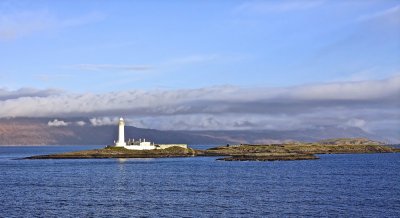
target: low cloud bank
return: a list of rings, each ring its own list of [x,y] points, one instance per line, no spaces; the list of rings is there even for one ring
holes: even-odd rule
[[[116,124],[118,116],[130,117],[133,123],[139,124],[143,127],[166,129],[292,129],[330,125],[337,126],[349,126],[358,127],[368,131],[375,129],[390,128],[395,128],[400,125],[400,75],[388,79],[358,82],[346,82],[298,86],[281,88],[242,88],[230,86],[213,87],[197,89],[145,91],[138,90],[115,92],[100,94],[87,93],[81,94],[74,94],[50,90],[23,89],[15,91],[0,90],[0,117],[92,117],[90,124],[94,126]]]
[[[119,118],[115,117],[101,117],[99,118],[92,118],[89,120],[91,124],[91,125],[96,126],[112,125],[116,125],[118,122]]]

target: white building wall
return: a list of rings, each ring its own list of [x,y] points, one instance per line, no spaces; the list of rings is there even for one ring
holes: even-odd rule
[[[127,145],[123,147],[130,150],[152,150],[156,149],[156,147],[152,145]]]
[[[186,149],[188,148],[187,144],[158,144],[157,147],[157,149],[164,149],[172,147],[177,147],[186,148]]]

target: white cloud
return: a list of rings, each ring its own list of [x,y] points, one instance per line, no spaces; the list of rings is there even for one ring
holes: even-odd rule
[[[78,121],[77,120],[76,125],[81,126],[87,125],[86,124],[86,122],[84,121]]]
[[[307,99],[314,100],[363,100],[383,98],[390,96],[396,95],[400,95],[400,75],[389,80],[379,81],[370,81],[348,82],[325,84],[319,85],[305,86],[297,88],[295,92],[289,92],[293,97],[305,100]]]
[[[54,119],[53,121],[49,121],[48,124],[48,126],[58,127],[63,126],[68,126],[69,124],[69,123],[62,120]]]

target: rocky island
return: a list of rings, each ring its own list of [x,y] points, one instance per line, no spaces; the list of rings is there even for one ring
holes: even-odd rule
[[[222,146],[206,150],[206,155],[226,156],[218,160],[233,161],[263,161],[286,160],[305,160],[318,159],[317,154],[333,154],[366,153],[388,153],[399,152],[400,150],[395,148],[383,145],[382,143],[362,138],[348,138],[344,139],[330,139],[312,143],[302,143],[298,142],[294,143],[278,144],[254,145],[247,144],[228,146]]]
[[[333,139],[325,140],[313,143],[303,143],[297,142],[293,143],[279,144],[251,145],[252,144],[230,145],[221,146],[204,150],[197,150],[189,148],[176,147],[172,147],[164,149],[146,150],[131,150],[119,147],[108,146],[107,148],[91,150],[35,156],[28,157],[25,159],[71,159],[104,158],[156,158],[179,157],[210,156],[215,156],[220,157],[216,160],[233,161],[264,161],[287,160],[308,160],[319,159],[315,154],[335,154],[358,153],[386,153],[399,152],[399,149],[383,145],[381,143],[361,138],[353,139]]]

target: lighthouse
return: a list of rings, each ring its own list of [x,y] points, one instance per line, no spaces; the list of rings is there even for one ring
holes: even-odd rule
[[[119,120],[119,125],[118,140],[115,145],[117,147],[122,147],[126,146],[125,138],[124,133],[124,129],[125,123],[122,117]]]
[[[144,139],[139,139],[138,141],[132,140],[129,139],[128,142],[125,142],[125,136],[124,131],[125,123],[123,118],[122,117],[119,119],[118,126],[118,139],[116,142],[114,141],[115,145],[113,146],[120,148],[124,148],[130,150],[147,150],[164,149],[172,147],[179,147],[187,149],[187,144],[159,144],[155,145],[153,141],[153,143]]]

